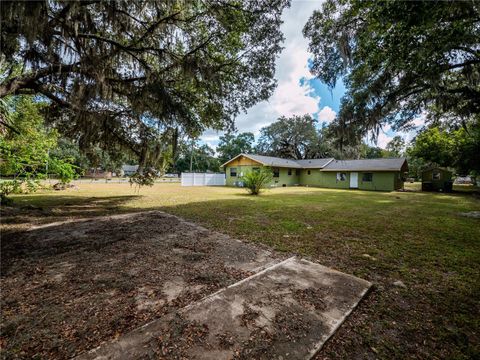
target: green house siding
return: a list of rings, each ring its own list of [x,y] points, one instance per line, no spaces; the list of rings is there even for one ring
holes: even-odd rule
[[[372,181],[363,181],[363,176],[365,172],[359,172],[358,183],[358,188],[364,190],[390,191],[395,190],[395,182],[396,172],[372,172]]]
[[[238,166],[226,167],[226,185],[229,186],[234,186],[236,181],[240,181],[241,174],[244,174],[249,171],[253,171],[253,168],[257,168],[261,166],[253,166],[241,165],[243,166]],[[236,168],[237,176],[235,177],[230,176],[230,169],[232,168]]]
[[[274,177],[273,180],[272,185],[276,187],[288,186],[299,185],[300,181],[298,176],[297,176],[295,171],[296,169],[291,168],[291,175],[288,175],[289,169],[287,168],[279,168],[279,177],[277,178]]]
[[[337,171],[322,171],[319,169],[299,169],[300,176],[297,176],[295,167],[291,169],[291,175],[288,175],[289,168],[279,168],[279,177],[274,178],[270,186],[274,187],[291,186],[298,185],[340,189],[350,189],[350,171],[341,171],[347,175],[343,181],[337,179]],[[372,181],[364,181],[364,172],[358,171],[358,189],[363,190],[390,191],[403,188],[403,183],[400,172],[372,172]],[[225,168],[226,174],[226,185],[230,186],[234,186],[236,181],[241,181],[241,176],[247,172],[258,166],[253,166],[240,165],[232,167],[237,169],[237,177],[230,177],[230,170],[232,166],[228,166]]]
[[[308,169],[306,170],[302,170],[300,181],[301,185],[315,186],[322,187],[331,188],[348,189],[350,180],[348,171],[346,174],[346,179],[343,181],[337,180],[337,172],[323,172],[318,169]],[[310,174],[308,173],[310,170]]]
[[[291,168],[291,175],[288,175],[289,169],[287,168],[279,168],[279,177],[274,177],[270,185],[276,187],[299,185],[299,179],[300,177],[296,175],[296,169]],[[234,186],[236,181],[241,181],[241,176],[249,171],[253,171],[253,168],[257,168],[261,166],[250,166],[243,165],[239,166],[232,166],[237,169],[237,176],[235,177],[230,176],[230,169],[233,167],[227,166],[226,169],[226,186]]]

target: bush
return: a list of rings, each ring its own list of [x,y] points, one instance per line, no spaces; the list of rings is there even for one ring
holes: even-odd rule
[[[273,174],[270,168],[262,167],[261,169],[253,171],[246,172],[242,179],[245,188],[248,190],[251,195],[257,195],[260,193],[261,189],[266,188],[269,183],[273,180]]]

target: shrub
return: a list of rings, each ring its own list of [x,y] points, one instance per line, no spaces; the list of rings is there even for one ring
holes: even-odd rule
[[[248,190],[251,195],[258,195],[262,189],[266,187],[271,182],[273,178],[273,174],[270,168],[263,167],[258,170],[250,171],[245,173],[241,180],[243,181],[244,187]]]

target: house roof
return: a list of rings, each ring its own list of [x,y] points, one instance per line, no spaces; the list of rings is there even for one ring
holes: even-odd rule
[[[297,163],[303,168],[323,168],[336,159],[332,158],[322,158],[320,159],[314,159],[296,160],[296,164]]]
[[[381,159],[375,159],[353,160],[335,160],[331,162],[321,170],[324,171],[401,171],[405,163],[406,165],[406,158],[383,158]]]
[[[255,161],[265,166],[307,169],[320,169],[323,171],[401,171],[405,164],[406,166],[406,158],[386,158],[376,159],[354,160],[336,160],[333,158],[311,159],[298,160],[259,155],[247,154],[240,154],[223,164],[222,167],[241,156],[243,156]]]
[[[237,158],[243,156],[258,162],[265,166],[277,167],[296,168],[322,168],[331,161],[333,161],[333,158],[304,160],[286,159],[277,157],[249,154],[239,154],[239,155],[228,161],[222,165],[222,167],[226,165]]]
[[[281,167],[300,168],[302,167],[297,163],[297,161],[293,159],[285,159],[277,157],[266,156],[260,155],[253,155],[247,154],[249,155],[243,155],[245,156],[267,166]]]

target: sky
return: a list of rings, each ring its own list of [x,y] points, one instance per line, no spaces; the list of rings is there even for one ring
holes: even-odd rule
[[[277,59],[275,77],[277,79],[278,85],[272,96],[267,100],[259,103],[237,117],[235,124],[239,132],[253,132],[257,140],[260,129],[274,122],[281,116],[286,116],[310,114],[321,123],[331,123],[338,112],[341,98],[345,92],[345,86],[340,80],[334,89],[330,90],[327,86],[313,76],[308,69],[308,63],[312,56],[308,51],[308,40],[303,37],[302,31],[303,27],[315,9],[320,9],[322,0],[293,0],[290,8],[285,9],[282,17],[284,22],[281,27],[285,40],[283,44],[284,49]],[[387,125],[380,134],[376,145],[384,148],[389,141],[397,134],[403,136],[407,142],[413,138],[415,131],[407,133],[396,133]],[[222,133],[210,130],[204,133],[200,140],[215,149]],[[420,118],[415,123],[419,126],[424,121]]]

